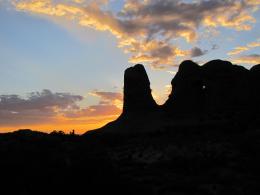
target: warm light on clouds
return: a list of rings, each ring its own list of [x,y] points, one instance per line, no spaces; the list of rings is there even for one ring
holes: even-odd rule
[[[216,29],[220,27],[228,28],[240,31],[247,31],[252,29],[253,25],[256,21],[252,14],[258,9],[259,1],[249,0],[219,0],[197,1],[186,2],[180,0],[172,1],[150,0],[140,1],[142,0],[126,0],[122,10],[115,13],[107,8],[110,1],[87,1],[84,3],[80,0],[75,1],[57,2],[53,0],[20,0],[13,3],[17,10],[37,14],[47,15],[53,17],[62,17],[76,21],[80,25],[100,31],[107,31],[114,35],[118,40],[118,46],[126,52],[131,54],[129,62],[135,63],[148,62],[153,68],[162,68],[179,64],[179,61],[186,58],[201,56],[207,54],[207,50],[196,47],[184,50],[178,44],[174,43],[174,39],[183,39],[188,43],[196,44],[196,42],[200,36],[199,29],[204,28],[211,28]],[[233,51],[237,54],[242,51],[240,49]]]
[[[235,49],[228,53],[228,55],[236,55],[241,53],[245,51],[247,51],[253,48],[260,47],[260,41],[257,41],[255,42],[248,43],[246,46],[240,46],[235,48]]]
[[[44,129],[50,131],[54,129],[61,129],[68,130],[74,128],[83,131],[100,127],[110,121],[115,119],[120,115],[122,108],[122,93],[94,91],[91,94],[96,96],[100,99],[99,104],[82,108],[78,106],[78,102],[82,101],[83,97],[78,95],[74,95],[67,93],[54,93],[49,90],[44,90],[41,92],[30,93],[26,99],[17,95],[0,95],[0,130],[2,131],[8,128],[10,129],[15,128],[36,128],[40,130]]]
[[[247,54],[239,55],[237,54],[240,54],[246,51],[249,51],[255,48],[260,47],[260,43],[259,38],[257,41],[251,42],[249,43],[245,46],[236,47],[233,51],[229,52],[228,55],[236,55],[230,59],[233,63],[240,64],[247,64],[251,65],[260,64],[260,54],[254,54],[256,53],[251,54]]]
[[[113,105],[120,109],[124,108],[123,107],[123,95],[122,93],[112,92],[97,91],[93,91],[89,93],[90,95],[95,96],[99,98],[100,98],[100,104],[107,105]]]
[[[249,50],[249,48],[245,46],[246,47],[237,47],[232,51],[227,54],[229,55],[236,55],[248,50]]]
[[[260,64],[260,55],[258,54],[252,54],[250,55],[245,55],[239,56],[233,59],[232,60],[233,63],[242,64],[248,64],[252,65],[253,64]]]
[[[260,41],[258,42],[253,42],[248,44],[248,47],[252,48],[259,47],[260,47]]]

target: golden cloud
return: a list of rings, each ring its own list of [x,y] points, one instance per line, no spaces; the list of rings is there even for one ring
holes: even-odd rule
[[[181,38],[188,42],[195,42],[198,38],[198,28],[215,28],[222,27],[234,29],[238,31],[245,30],[250,30],[256,21],[252,14],[258,9],[260,3],[256,0],[228,0],[218,1],[214,0],[202,1],[197,1],[188,3],[181,0],[171,1],[149,0],[142,1],[140,0],[126,0],[122,10],[116,13],[108,10],[109,1],[105,0],[93,1],[70,0],[60,3],[53,0],[17,0],[12,2],[17,10],[36,14],[47,15],[53,17],[61,17],[75,21],[80,25],[100,31],[107,31],[114,35],[118,40],[118,46],[126,52],[131,54],[129,61],[133,63],[149,62],[155,68],[161,68],[175,65],[178,57],[190,57],[192,51],[186,51],[182,49],[176,44],[172,43],[174,39]],[[242,50],[235,50],[239,53]]]
[[[246,55],[240,56],[232,60],[234,63],[243,64],[251,64],[249,65],[255,64],[253,65],[258,64],[260,64],[260,55],[256,54],[252,54],[250,55]]]
[[[252,48],[259,47],[260,47],[260,41],[258,42],[252,42],[248,44],[248,47]]]
[[[233,50],[228,53],[228,55],[237,55],[243,52],[248,51],[253,48],[260,47],[260,42],[258,41],[249,43],[245,46],[241,46],[237,47]]]
[[[236,55],[248,50],[249,50],[249,48],[245,46],[244,47],[240,46],[242,47],[237,47],[232,51],[227,54],[230,55]]]

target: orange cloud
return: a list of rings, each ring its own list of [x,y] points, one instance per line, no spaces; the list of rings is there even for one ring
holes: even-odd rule
[[[250,65],[260,64],[260,55],[258,54],[253,54],[249,55],[246,55],[240,56],[236,58],[232,59],[232,62],[239,64],[252,64]]]
[[[237,47],[232,51],[227,54],[230,55],[236,55],[248,50],[249,50],[249,48],[245,46],[244,47],[242,46],[238,47]]]
[[[251,48],[260,47],[260,40],[256,42],[252,42],[247,45],[250,49]]]
[[[247,3],[251,5],[260,5],[260,4],[259,0],[246,0]]]
[[[170,1],[148,0],[144,1],[136,0],[126,0],[123,9],[116,13],[108,10],[108,0],[92,1],[71,0],[64,2],[57,2],[53,0],[18,0],[13,3],[17,10],[37,14],[47,15],[53,17],[61,17],[75,21],[80,25],[100,31],[108,31],[118,39],[118,46],[126,52],[131,54],[129,61],[133,63],[149,62],[155,68],[162,68],[175,65],[179,57],[190,57],[191,51],[182,50],[178,45],[173,43],[173,39],[181,38],[189,42],[195,42],[198,38],[198,28],[215,28],[222,27],[234,29],[238,31],[251,29],[255,19],[252,14],[257,10],[260,3],[256,0],[250,0],[244,1],[240,0],[218,1],[213,0],[203,1],[196,1],[188,3],[180,0]]]
[[[260,47],[260,42],[258,39],[257,41],[249,43],[245,46],[241,46],[237,47],[233,50],[228,53],[228,55],[236,55],[241,53],[245,51],[247,51],[253,48]]]

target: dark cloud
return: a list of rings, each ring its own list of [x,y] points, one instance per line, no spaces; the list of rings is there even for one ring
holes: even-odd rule
[[[241,0],[205,0],[188,3],[180,0],[152,0],[148,1],[132,0],[128,0],[123,11],[120,12],[119,16],[121,16],[121,24],[123,24],[131,22],[132,25],[122,25],[123,31],[132,33],[139,32],[146,32],[148,36],[146,37],[154,37],[159,34],[163,36],[164,39],[183,37],[189,40],[196,38],[197,34],[197,30],[201,25],[208,26],[224,26],[241,30],[245,28],[250,28],[246,22],[253,22],[253,20],[248,17],[245,19],[242,18],[247,10],[255,6],[254,4]]]
[[[179,56],[187,57],[190,52],[179,49],[178,46],[173,44],[171,40],[178,38],[183,38],[189,42],[195,41],[199,36],[198,28],[208,27],[215,28],[220,27],[220,26],[237,30],[247,30],[251,29],[250,23],[255,23],[255,19],[249,13],[259,4],[252,1],[234,0],[221,0],[193,1],[187,2],[180,0],[151,0],[147,1],[135,0],[127,0],[125,6],[125,7],[119,14],[120,25],[127,23],[127,25],[121,25],[122,32],[127,32],[132,37],[143,45],[149,45],[150,41],[164,42],[164,48],[157,43],[157,47],[141,47],[137,44],[133,44],[129,51],[135,55],[129,60],[136,63],[140,61],[150,62],[155,67],[162,65],[171,65],[176,64],[175,59]],[[195,47],[191,52],[191,57],[197,57],[205,54],[207,52]],[[144,38],[137,36],[141,34]]]
[[[215,44],[213,44],[211,49],[214,50],[215,50],[219,49],[219,45]]]
[[[26,99],[17,95],[0,95],[0,124],[20,124],[37,123],[41,122],[41,123],[53,121],[57,115],[66,110],[71,109],[79,109],[76,103],[79,101],[83,100],[83,97],[78,95],[74,95],[67,93],[53,93],[49,90],[43,90],[42,92],[38,92],[30,93]]]
[[[203,50],[197,47],[195,47],[191,49],[191,57],[198,57],[204,55],[208,52],[207,50]]]
[[[23,98],[17,95],[0,95],[0,110],[10,110],[20,112],[18,111],[27,110],[42,110],[47,109],[53,107],[55,107],[59,109],[65,109],[69,107],[73,108],[77,108],[76,101],[80,101],[84,98],[83,97],[78,95],[72,95],[68,93],[53,93],[49,90],[46,89],[41,92],[36,92],[30,93],[28,97],[27,98]]]
[[[83,100],[83,96],[77,95],[73,95],[69,93],[54,93],[47,89],[40,92],[35,92],[31,93],[25,98],[21,97],[17,95],[0,95],[0,125],[7,126],[11,126],[28,125],[47,124],[52,123],[54,124],[62,118],[68,120],[71,118],[77,120],[77,118],[85,118],[86,122],[89,117],[106,117],[108,118],[115,115],[119,115],[121,113],[122,95],[121,93],[111,92],[95,91],[90,94],[93,95],[101,99],[97,105],[93,105],[83,108],[79,107],[77,103]]]

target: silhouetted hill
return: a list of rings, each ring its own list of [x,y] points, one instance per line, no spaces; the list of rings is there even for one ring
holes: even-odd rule
[[[213,60],[201,66],[191,61],[185,61],[180,64],[178,72],[172,80],[172,91],[164,105],[160,106],[156,105],[151,94],[150,83],[143,66],[139,64],[126,70],[124,80],[124,106],[122,115],[115,121],[96,131],[103,133],[120,133],[125,134],[134,133],[139,133],[161,129],[165,126],[188,125],[207,125],[211,124],[216,125],[232,125],[236,128],[246,130],[249,126],[259,124],[260,96],[260,76],[259,65],[254,66],[249,70],[242,66],[234,65],[231,62],[219,60]]]
[[[142,192],[142,186],[136,183],[128,182],[117,173],[104,145],[97,139],[93,138],[89,139],[74,135],[67,135],[60,132],[56,132],[49,134],[36,132],[29,130],[18,130],[20,131],[0,135],[0,170],[1,174],[0,181],[0,195],[16,194],[27,195],[66,194],[102,194],[106,193],[119,194],[133,194],[138,191]]]
[[[125,70],[124,96],[124,106],[122,115],[116,120],[97,130],[88,132],[82,136],[56,131],[49,134],[28,130],[20,130],[12,133],[0,134],[0,194],[40,195],[53,194],[120,194],[128,195],[132,194],[177,195],[251,195],[260,193],[260,151],[260,65],[254,66],[249,70],[226,61],[215,60],[200,66],[191,61],[184,61],[180,66],[178,72],[171,82],[173,89],[168,99],[164,105],[158,107],[152,97],[149,80],[143,66],[138,65]]]

